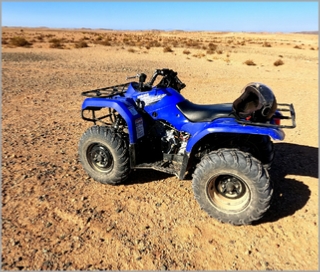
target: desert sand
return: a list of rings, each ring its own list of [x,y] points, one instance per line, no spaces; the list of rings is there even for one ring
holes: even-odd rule
[[[157,31],[124,32],[109,30],[87,30],[12,28],[3,27],[2,32],[2,270],[318,270],[318,51],[318,35],[301,33],[256,33]],[[150,170],[132,172],[129,181],[119,186],[103,185],[88,177],[78,160],[78,142],[83,132],[94,124],[81,120],[80,111],[83,98],[80,92],[127,82],[125,78],[144,71],[150,77],[157,68],[169,68],[178,72],[178,76],[187,86],[181,93],[195,103],[209,104],[231,102],[241,95],[241,90],[247,83],[256,81],[269,85],[280,103],[293,103],[296,113],[296,129],[285,129],[286,137],[283,142],[275,142],[276,156],[269,174],[274,183],[274,201],[265,216],[250,226],[235,226],[220,223],[201,210],[193,195],[191,179],[181,180],[174,176]]]

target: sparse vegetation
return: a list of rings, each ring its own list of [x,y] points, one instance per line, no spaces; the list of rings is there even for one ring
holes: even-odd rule
[[[100,44],[104,46],[111,46],[111,44],[109,40],[102,40],[104,41],[99,41],[98,44]]]
[[[54,38],[50,40],[49,39],[50,45],[49,47],[52,48],[63,49],[64,47],[64,43],[63,45],[62,40],[55,38]]]
[[[274,62],[274,66],[279,66],[284,64],[284,62],[280,59],[278,59],[278,60]]]
[[[163,52],[166,52],[164,53],[169,52],[175,52],[170,48],[172,47],[167,46],[165,48],[164,46]]]
[[[271,47],[271,44],[268,42],[264,42],[262,46],[265,47]]]
[[[25,38],[17,36],[12,38],[11,37],[9,44],[13,46],[20,47],[29,47],[33,44],[29,42],[25,39]]]
[[[89,47],[87,43],[87,42],[84,41],[80,41],[75,43],[75,48],[84,48]]]
[[[248,60],[243,63],[249,66],[255,66],[256,65],[252,60]]]

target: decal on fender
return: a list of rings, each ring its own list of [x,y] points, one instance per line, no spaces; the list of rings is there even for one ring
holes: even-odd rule
[[[138,96],[138,99],[144,102],[145,104],[145,106],[147,106],[151,104],[155,103],[162,99],[162,98],[166,96],[166,94],[157,95],[153,96],[151,96],[147,93],[148,94],[145,94]]]
[[[138,118],[135,121],[136,131],[137,139],[138,139],[144,136],[144,132],[143,121],[142,117]]]

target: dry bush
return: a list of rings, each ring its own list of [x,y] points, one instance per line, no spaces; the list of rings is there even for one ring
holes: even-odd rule
[[[185,50],[184,49],[183,54],[189,55],[191,52],[189,50]]]
[[[205,56],[205,54],[201,53],[196,53],[198,54],[194,54],[193,57],[201,58]]]
[[[166,52],[164,53],[169,52],[175,52],[170,48],[172,47],[167,46],[165,48],[164,46],[163,52]]]
[[[104,40],[97,43],[105,46],[111,46],[111,44],[109,40]]]
[[[12,39],[11,37],[9,44],[13,46],[20,47],[29,47],[33,44],[29,42],[24,38],[22,37],[13,37]]]
[[[43,41],[44,37],[43,35],[40,35],[36,37],[37,40],[41,42]]]
[[[55,38],[54,38],[50,40],[49,39],[50,45],[49,47],[52,48],[63,49],[64,47],[64,43],[63,45],[62,40]]]
[[[213,43],[209,42],[211,43],[208,44],[209,50],[215,51],[217,49],[217,45]]]
[[[3,45],[8,44],[7,38],[2,38],[2,43]]]
[[[82,41],[78,41],[80,42],[75,43],[74,47],[75,45],[75,48],[84,48],[89,47],[87,43],[88,42]]]
[[[224,51],[220,50],[215,51],[218,53],[216,54],[223,54],[223,52]]]
[[[295,49],[302,49],[302,47],[298,45],[294,46]]]
[[[267,42],[264,42],[262,46],[263,47],[271,47],[271,44]]]
[[[201,44],[197,41],[195,41],[190,39],[186,42],[186,45],[187,47],[198,48],[196,49],[201,48]]]
[[[211,49],[209,49],[205,52],[208,54],[214,54],[215,52],[215,50]]]
[[[130,48],[129,47],[128,52],[133,53],[137,52],[132,48]]]
[[[284,64],[284,62],[280,59],[274,62],[274,66],[279,66]]]
[[[248,60],[243,63],[249,66],[255,66],[256,65],[252,60]]]

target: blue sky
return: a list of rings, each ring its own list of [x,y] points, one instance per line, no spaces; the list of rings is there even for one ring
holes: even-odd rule
[[[306,2],[302,1],[298,2],[237,2],[185,2],[181,1],[177,2],[166,1],[158,2],[136,2],[132,1],[120,2],[22,2],[2,1],[2,26],[35,27],[43,26],[54,28],[88,28],[97,29],[102,28],[120,30],[145,30],[150,29],[195,31],[193,30],[214,31],[253,31],[284,32],[307,31],[318,31],[318,24],[319,5],[317,1]]]

